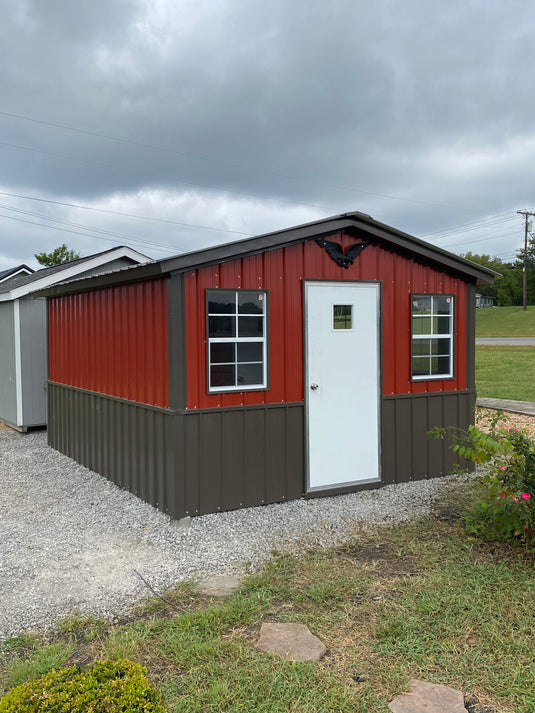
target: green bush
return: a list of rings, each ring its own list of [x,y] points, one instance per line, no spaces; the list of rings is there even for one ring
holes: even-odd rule
[[[38,680],[28,682],[10,690],[0,701],[0,713],[164,713],[160,695],[148,680],[145,669],[138,664],[125,660],[95,662],[92,667],[84,671],[76,667],[59,670],[53,670]]]
[[[515,540],[524,544],[529,548],[535,546],[535,443],[524,430],[503,426],[503,414],[498,412],[486,421],[485,429],[470,425],[467,431],[437,428],[429,432],[430,437],[448,438],[453,441],[452,449],[461,457],[486,467],[484,474],[478,479],[482,486],[483,495],[475,510],[467,514],[465,518],[470,530],[489,539]]]

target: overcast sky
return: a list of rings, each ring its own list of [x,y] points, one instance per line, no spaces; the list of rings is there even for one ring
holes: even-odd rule
[[[37,267],[33,254],[66,243],[84,256],[123,243],[155,258],[283,228],[346,211],[359,211],[453,252],[484,252],[510,259],[523,244],[523,220],[518,209],[535,210],[535,120],[533,109],[535,54],[535,4],[510,0],[403,0],[161,0],[94,0],[78,3],[62,0],[20,0],[3,4],[0,39],[0,270],[24,263]]]

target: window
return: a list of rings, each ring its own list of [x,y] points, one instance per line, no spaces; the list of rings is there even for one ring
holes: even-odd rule
[[[333,305],[333,329],[338,330],[351,330],[352,326],[352,305]]]
[[[231,290],[207,290],[208,338],[208,392],[230,391],[267,388],[267,333],[266,328],[267,306],[267,293],[261,291]]]
[[[417,380],[439,378],[451,378],[453,374],[453,313],[454,297],[449,295],[412,295],[411,319],[412,325],[412,344],[411,367],[412,379]]]

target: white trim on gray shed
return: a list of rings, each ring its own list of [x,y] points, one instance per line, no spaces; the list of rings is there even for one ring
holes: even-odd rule
[[[42,269],[34,272],[16,271],[0,284],[0,420],[20,430],[47,425],[46,382],[48,375],[46,298],[31,298],[34,292],[63,282],[120,269],[129,266],[152,262],[150,258],[126,246],[122,246],[57,266]]]

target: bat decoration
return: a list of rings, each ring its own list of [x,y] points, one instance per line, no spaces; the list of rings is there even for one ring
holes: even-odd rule
[[[363,242],[350,245],[345,253],[343,247],[338,243],[320,238],[315,241],[319,246],[324,248],[329,256],[341,267],[348,269],[363,250],[370,244]]]

